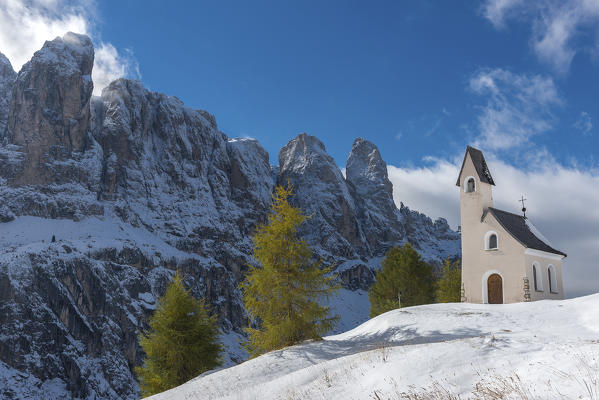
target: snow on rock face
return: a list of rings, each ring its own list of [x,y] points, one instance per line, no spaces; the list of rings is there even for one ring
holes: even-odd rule
[[[8,357],[2,357],[2,361],[25,376],[34,377],[43,383],[52,380],[62,382],[67,392],[77,398],[136,398],[137,393],[136,384],[129,369],[141,356],[133,338],[139,321],[144,317],[139,304],[131,301],[130,292],[149,290],[148,284],[141,276],[141,272],[132,267],[92,260],[65,244],[48,246],[42,250],[15,255],[3,254],[0,259],[0,347]],[[51,394],[40,388],[39,398],[51,398]],[[19,398],[19,389],[12,383],[12,388],[16,390],[15,398]]]
[[[289,183],[293,186],[295,194],[291,201],[302,209],[303,213],[311,216],[304,225],[302,232],[314,247],[318,256],[328,261],[333,261],[339,257],[349,259],[368,255],[368,251],[363,245],[363,236],[355,214],[355,203],[344,178],[331,156],[327,154],[324,146],[320,140],[303,132],[282,148],[279,154],[279,173],[277,179],[278,185],[285,185]]]
[[[9,141],[24,148],[26,155],[23,172],[14,180],[20,184],[38,184],[52,179],[53,173],[52,168],[45,168],[49,158],[53,160],[65,161],[71,151],[82,151],[87,143],[90,114],[90,99],[93,88],[91,74],[94,58],[94,51],[91,41],[87,36],[68,33],[66,35],[47,42],[20,71],[12,91],[7,130]]]
[[[250,201],[252,208],[256,211],[260,211],[268,209],[270,205],[274,183],[269,177],[271,173],[268,154],[256,140],[244,138],[230,139],[227,143],[227,150],[230,157],[231,167],[230,178],[232,190],[232,199],[240,204]]]
[[[358,195],[364,197],[380,197],[385,201],[392,200],[393,190],[392,184],[388,178],[387,166],[381,156],[377,147],[371,142],[362,138],[356,138],[354,142],[346,164],[346,178],[354,187]]]
[[[6,125],[8,119],[9,103],[13,85],[16,78],[16,74],[10,62],[4,54],[0,53],[0,141],[4,137]]]
[[[356,194],[358,207],[358,217],[363,228],[366,240],[373,256],[382,256],[390,247],[406,240],[406,231],[393,199],[393,186],[388,178],[387,167],[380,154],[377,147],[371,142],[358,137],[354,142],[346,164],[346,179]]]
[[[238,286],[252,258],[252,235],[257,225],[266,220],[274,184],[293,184],[296,193],[292,201],[311,217],[302,229],[316,256],[338,266],[343,289],[333,302],[342,315],[341,327],[348,328],[368,318],[367,290],[374,279],[374,272],[388,247],[411,241],[427,259],[437,260],[459,254],[459,238],[442,219],[434,222],[422,214],[394,206],[384,161],[373,143],[357,139],[349,157],[347,181],[318,138],[301,133],[279,152],[279,169],[270,167],[268,153],[253,139],[231,139],[219,131],[214,116],[205,111],[190,109],[175,97],[149,91],[139,82],[119,78],[104,89],[101,97],[91,98],[92,84],[89,78],[94,55],[90,40],[83,36],[68,34],[47,43],[20,72],[12,88],[6,138],[0,141],[0,387],[14,387],[15,391],[0,396],[52,398],[70,397],[135,398],[138,393],[132,370],[143,359],[137,338],[173,272],[180,269],[193,296],[206,298],[218,314],[229,365],[242,360],[245,354],[237,342],[247,321]],[[0,92],[15,78],[12,68],[0,77]]]
[[[193,295],[206,298],[218,311],[223,319],[221,326],[227,337],[237,336],[231,329],[237,315],[243,315],[233,275],[225,267],[211,259],[178,250],[144,228],[136,228],[116,217],[89,217],[77,222],[63,219],[56,220],[21,216],[3,224],[0,233],[0,360],[6,365],[13,378],[5,385],[14,389],[14,394],[4,394],[0,388],[0,398],[23,398],[24,385],[34,381],[38,394],[30,398],[56,398],[45,388],[50,380],[64,385],[64,398],[135,399],[139,394],[132,368],[141,363],[143,355],[137,341],[138,330],[146,326],[149,315],[155,309],[156,298],[164,293],[167,284],[176,269],[180,270]],[[228,365],[241,360],[238,342],[229,343]]]
[[[102,199],[113,202],[117,213],[123,220],[133,224],[145,226],[179,249],[211,257],[228,266],[239,279],[251,248],[250,234],[256,224],[263,219],[270,202],[272,183],[267,154],[256,141],[231,141],[217,129],[214,117],[204,111],[188,109],[178,98],[148,91],[140,82],[121,79],[110,84],[102,93],[102,112],[104,116],[97,140],[102,146],[105,155],[101,190],[99,195]]]
[[[45,44],[22,69],[15,81],[11,66],[0,61],[0,118],[2,113],[3,92],[8,85],[11,89],[7,126],[0,150],[0,207],[8,208],[15,215],[34,215],[52,218],[77,218],[83,215],[103,215],[104,206],[98,202],[96,193],[99,187],[103,153],[102,149],[89,133],[90,99],[93,86],[90,77],[95,52],[88,37],[69,33]]]
[[[410,242],[419,252],[424,258],[434,262],[448,258],[454,259],[460,255],[461,247],[460,234],[452,230],[447,222],[445,218],[439,218],[433,222],[429,216],[412,210],[402,204],[399,211],[406,227],[407,236]]]
[[[425,259],[435,262],[447,258],[453,258],[460,254],[460,235],[451,230],[445,219],[440,218],[434,222],[424,214],[410,210],[402,204],[398,210],[393,199],[393,186],[388,178],[387,165],[383,160],[377,147],[368,140],[357,138],[354,143],[346,165],[346,179],[356,193],[358,209],[358,217],[373,257],[381,257],[393,246],[407,241],[418,250]]]
[[[251,253],[251,231],[264,217],[269,204],[273,183],[267,154],[257,142],[231,143],[217,128],[214,117],[204,111],[187,109],[179,99],[148,91],[138,82],[117,80],[89,105],[91,90],[78,93],[89,103],[80,117],[93,110],[82,149],[51,139],[52,130],[41,130],[28,138],[28,146],[21,146],[18,135],[10,135],[8,144],[0,144],[0,209],[3,215],[0,245],[0,303],[14,323],[4,324],[0,334],[0,359],[18,376],[25,376],[43,386],[51,379],[61,382],[67,397],[136,398],[139,392],[131,369],[141,362],[137,333],[144,327],[153,308],[145,294],[162,295],[173,270],[178,269],[185,275],[185,281],[194,296],[206,298],[220,316],[220,325],[227,338],[235,338],[246,319],[237,285]],[[86,40],[70,36],[47,43],[18,76],[38,85],[32,94],[63,90],[72,95],[73,82],[89,71],[86,66]],[[15,131],[25,134],[20,123],[25,111],[22,101],[28,89],[24,83],[14,88],[11,109]],[[227,362],[241,361],[239,343],[230,339]],[[33,147],[39,149],[42,163],[25,164]],[[65,105],[46,101],[59,114]],[[95,229],[95,216],[101,217],[102,229]],[[32,116],[48,117],[42,113],[34,107]],[[17,228],[31,223],[37,230]],[[67,238],[80,232],[75,244]],[[28,179],[38,173],[44,180]],[[56,235],[57,245],[47,243]],[[42,217],[33,221],[24,215]],[[40,398],[54,397],[46,392]],[[45,338],[48,331],[54,340]],[[24,335],[19,326],[27,327]],[[25,239],[15,244],[15,238]]]
[[[289,142],[279,153],[279,171],[277,179],[278,184],[286,185],[289,181],[294,187],[296,196],[291,200],[301,207],[304,213],[313,216],[305,223],[304,232],[318,256],[329,262],[339,264],[349,260],[359,260],[363,262],[352,262],[352,268],[343,268],[342,281],[351,282],[350,287],[367,288],[374,277],[366,272],[367,260],[384,256],[391,247],[409,242],[428,260],[438,261],[444,258],[457,256],[460,251],[459,235],[451,230],[445,220],[433,221],[423,214],[405,208],[397,209],[392,196],[393,187],[387,176],[387,167],[375,145],[361,138],[355,140],[347,162],[345,179],[333,160],[326,152],[324,145],[316,138],[303,133]]]

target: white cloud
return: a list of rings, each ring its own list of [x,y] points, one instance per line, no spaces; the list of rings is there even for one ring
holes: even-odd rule
[[[498,29],[503,29],[505,26],[506,13],[507,14],[518,6],[520,6],[525,2],[522,0],[488,0],[483,6],[483,13],[486,18],[490,20],[493,25]]]
[[[46,40],[51,40],[69,31],[88,34],[96,45],[96,57],[92,77],[94,81],[94,94],[98,95],[109,82],[119,77],[128,76],[139,77],[139,72],[133,58],[127,53],[119,53],[112,44],[102,42],[95,33],[94,21],[97,20],[95,13],[96,8],[93,0],[0,0],[0,51],[7,56],[17,71],[31,58],[34,52],[41,48]]]
[[[0,49],[9,59],[17,71],[21,68],[42,45],[46,41],[62,35],[69,31],[83,33],[88,31],[88,20],[73,8],[65,6],[64,13],[59,13],[57,7],[61,6],[58,1],[38,1],[24,2],[20,0],[0,0]]]
[[[109,43],[101,43],[95,50],[94,68],[92,73],[92,77],[94,84],[94,94],[98,95],[101,94],[101,90],[114,80],[121,77],[132,76],[137,78],[141,78],[138,65],[136,61],[127,50],[125,53],[119,53],[113,45]]]
[[[552,110],[562,103],[555,85],[551,78],[538,75],[525,75],[517,74],[501,69],[486,69],[478,72],[470,79],[469,86],[472,91],[486,99],[486,103],[481,109],[481,113],[478,118],[478,124],[479,136],[475,144],[491,150],[509,149],[527,143],[531,137],[552,130],[555,120]]]
[[[589,135],[591,132],[593,126],[592,121],[590,116],[587,112],[583,111],[582,111],[578,119],[574,124],[574,128],[575,128],[582,132],[583,135]]]
[[[428,166],[405,168],[388,165],[388,175],[394,186],[393,195],[397,206],[401,202],[413,209],[420,211],[433,218],[442,217],[446,218],[452,227],[456,228],[459,224],[459,193],[454,187],[458,172],[457,160],[453,161],[435,159]]]
[[[495,206],[518,214],[521,206],[518,200],[522,194],[527,198],[527,215],[541,231],[555,246],[569,255],[565,262],[564,281],[568,297],[597,292],[599,278],[599,208],[593,206],[599,197],[599,170],[582,170],[571,167],[566,167],[550,161],[537,163],[537,168],[529,170],[521,170],[497,159],[489,158],[489,167],[497,185],[494,189]],[[451,160],[435,160],[427,166],[414,168],[400,168],[393,166],[388,167],[389,177],[394,186],[394,198],[397,204],[401,201],[411,208],[423,212],[432,217],[444,216],[455,229],[459,224],[459,191],[455,184],[461,163],[461,156]],[[539,159],[552,160],[541,153]]]
[[[508,19],[520,19],[531,25],[531,46],[540,60],[550,65],[559,73],[566,73],[569,69],[574,56],[581,51],[592,51],[597,45],[597,39],[599,16],[599,0],[567,0],[563,1],[551,0],[526,1],[521,0],[487,0],[482,7],[483,15],[498,29],[504,29]],[[588,46],[580,39],[586,37],[589,32],[596,42]]]

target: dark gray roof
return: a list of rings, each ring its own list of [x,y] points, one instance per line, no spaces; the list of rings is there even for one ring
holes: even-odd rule
[[[493,185],[495,184],[488,168],[482,152],[481,151],[470,146],[468,146],[465,154],[456,185],[456,186],[460,186],[460,177],[465,164],[466,158],[469,153],[473,162],[480,181]]]
[[[483,214],[481,220],[484,220],[485,217],[489,212],[493,214],[502,227],[507,231],[519,242],[525,247],[560,255],[567,256],[566,254],[551,247],[540,238],[531,230],[526,218],[523,216],[500,210],[493,208],[488,208]]]

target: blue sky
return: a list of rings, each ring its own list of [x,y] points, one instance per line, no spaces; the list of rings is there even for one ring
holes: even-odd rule
[[[231,137],[246,136],[258,139],[276,164],[279,149],[302,131],[319,137],[342,169],[355,137],[364,137],[377,144],[387,164],[397,205],[401,202],[434,218],[445,217],[454,228],[459,225],[459,196],[454,185],[466,144],[483,149],[497,186],[494,191],[495,206],[518,213],[520,195],[528,198],[528,215],[554,246],[568,253],[563,277],[568,297],[599,290],[599,177],[598,156],[599,140],[599,0],[359,1],[190,1],[0,0],[0,51],[7,55],[17,71],[46,40],[73,31],[91,35],[97,53],[93,75],[96,95],[114,78],[124,76],[141,79],[148,88],[181,98],[189,107],[205,109],[215,115],[221,130]]]
[[[551,129],[530,139],[535,146],[542,146],[563,163],[570,163],[572,158],[583,164],[593,164],[597,135],[582,132],[575,123],[582,118],[591,122],[599,115],[595,99],[599,93],[598,63],[584,51],[577,53],[568,71],[562,73],[538,58],[531,46],[531,24],[529,19],[508,19],[503,29],[497,29],[485,15],[484,2],[467,1],[463,2],[390,1],[372,2],[343,1],[261,2],[186,2],[184,8],[161,1],[99,2],[101,38],[119,49],[130,49],[139,64],[142,80],[151,89],[179,96],[188,106],[206,109],[215,115],[222,130],[230,136],[250,136],[258,139],[275,159],[279,149],[299,132],[305,131],[320,138],[339,165],[343,166],[354,137],[363,136],[378,144],[387,163],[401,166],[419,164],[424,156],[452,157],[479,136],[478,117],[488,101],[487,96],[475,93],[468,87],[472,77],[482,70],[502,69],[518,75],[536,75],[553,80],[562,103],[551,107],[554,120]],[[499,155],[516,163],[522,162],[510,147]]]
[[[208,110],[215,115],[221,129],[230,136],[256,137],[271,155],[271,163],[277,163],[278,150],[302,130],[319,137],[342,168],[355,137],[364,137],[377,144],[390,169],[396,200],[430,215],[446,217],[455,228],[459,223],[455,174],[466,144],[473,144],[485,150],[498,184],[494,194],[498,206],[517,213],[521,194],[529,198],[530,215],[556,246],[570,253],[565,282],[570,295],[589,293],[599,287],[598,251],[594,248],[599,238],[599,214],[586,212],[599,200],[599,175],[596,168],[599,131],[593,126],[599,115],[599,48],[598,43],[599,4],[584,5],[582,1],[486,1],[323,1],[187,2],[184,7],[157,1],[102,2],[99,6],[101,39],[133,52],[144,83],[151,89],[179,96],[187,105]]]

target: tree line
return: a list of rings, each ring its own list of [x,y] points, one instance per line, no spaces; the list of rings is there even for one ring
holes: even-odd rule
[[[250,265],[244,281],[240,285],[244,304],[250,319],[246,330],[248,340],[243,344],[251,358],[310,339],[319,340],[334,327],[340,317],[332,315],[327,301],[339,287],[332,266],[323,266],[321,262],[314,262],[312,249],[299,235],[299,229],[308,217],[288,201],[293,194],[292,187],[277,186],[273,195],[273,201],[266,223],[258,227],[253,237],[255,265]],[[222,364],[223,347],[219,339],[217,316],[203,300],[196,300],[185,287],[182,276],[177,272],[163,296],[158,300],[156,309],[149,321],[149,328],[139,333],[140,344],[146,355],[144,363],[135,369],[143,396],[147,396],[170,389]],[[369,291],[370,317],[398,308],[437,302],[460,302],[461,276],[460,261],[445,260],[438,278],[430,264],[426,263],[410,244],[406,243],[400,248],[395,246],[389,250]]]

